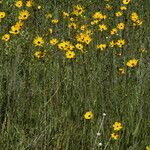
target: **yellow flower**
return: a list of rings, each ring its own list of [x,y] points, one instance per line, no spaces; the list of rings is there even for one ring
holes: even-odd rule
[[[101,13],[99,12],[95,12],[93,16],[92,17],[96,20],[100,21],[105,18],[107,17],[105,16]]]
[[[49,33],[52,34],[53,33],[53,29],[51,28],[49,28]]]
[[[41,51],[36,51],[34,54],[35,57],[39,59],[41,59],[45,56],[45,52]]]
[[[85,113],[84,116],[85,119],[89,120],[93,118],[93,113],[90,111],[89,111]]]
[[[4,13],[6,12],[0,12],[0,19],[4,18],[6,14]]]
[[[36,46],[42,46],[44,43],[44,41],[42,37],[38,36],[33,40],[33,44]]]
[[[20,29],[16,26],[14,26],[16,25],[12,26],[10,31],[9,32],[9,33],[14,34],[15,34],[15,35],[20,33]]]
[[[119,68],[119,71],[120,75],[124,75],[125,73],[125,69],[123,68]]]
[[[113,35],[117,33],[118,32],[117,28],[113,28],[111,31],[111,35]]]
[[[117,140],[119,137],[120,136],[116,133],[112,133],[111,136],[112,139]]]
[[[117,46],[121,48],[125,43],[125,40],[123,39],[119,39],[116,43]]]
[[[106,50],[106,44],[99,44],[101,45],[97,45],[96,48],[101,50],[102,52],[105,48]]]
[[[114,131],[118,131],[122,129],[122,124],[119,122],[115,122],[113,125]]]
[[[40,10],[41,8],[40,4],[37,8]]]
[[[66,58],[71,59],[75,58],[75,54],[74,51],[67,51],[66,54]]]
[[[134,58],[134,59],[129,60],[126,64],[127,66],[131,68],[136,66],[138,62],[138,60]]]
[[[23,4],[22,0],[17,0],[15,4],[15,6],[19,8],[22,7]]]
[[[63,17],[65,20],[68,16],[69,18],[69,13],[65,12],[63,12]]]
[[[80,28],[80,30],[84,31],[87,27],[87,25],[82,25]]]
[[[123,0],[122,3],[126,5],[130,3],[131,0]]]
[[[114,47],[116,44],[117,43],[113,41],[112,40],[109,44],[110,47]]]
[[[133,25],[136,26],[141,26],[142,25],[142,21],[138,19],[138,20],[135,21]]]
[[[2,36],[2,40],[4,41],[8,41],[10,38],[10,34],[6,34]]]
[[[58,22],[58,20],[57,19],[53,19],[52,22],[53,24],[57,24]]]
[[[130,17],[132,21],[136,22],[139,18],[136,12],[133,12]]]
[[[82,52],[83,52],[83,45],[78,43],[78,44],[75,45],[76,48]]]
[[[118,17],[122,16],[123,13],[120,11],[118,12],[117,12],[114,14]]]
[[[28,18],[30,15],[28,11],[26,10],[24,10],[20,12],[18,19],[20,20],[24,20],[28,19]]]
[[[108,4],[107,3],[105,8],[108,10],[112,10],[113,7],[110,5]]]
[[[32,7],[33,3],[32,0],[28,0],[26,3],[27,8],[28,7]]]
[[[150,150],[150,146],[146,146],[146,150]]]
[[[68,28],[78,29],[77,28],[77,24],[76,24],[72,22],[73,23],[68,24]]]
[[[19,29],[21,29],[23,26],[23,22],[22,21],[18,21],[17,23],[16,21],[15,27]]]
[[[107,30],[107,26],[103,24],[100,24],[99,26],[99,30],[102,31]]]
[[[56,45],[58,42],[59,41],[55,38],[54,38],[50,40],[50,44],[52,45]]]
[[[73,12],[71,13],[77,16],[81,16],[83,14],[84,10],[84,9],[81,5],[77,5],[73,7]]]
[[[125,28],[125,24],[121,22],[121,24],[120,22],[117,26],[118,29],[123,30]]]
[[[124,11],[122,10],[127,10],[127,7],[126,6],[122,6],[121,5],[120,10]]]

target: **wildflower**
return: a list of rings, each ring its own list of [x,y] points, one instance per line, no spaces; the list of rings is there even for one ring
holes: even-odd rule
[[[8,41],[10,38],[10,34],[6,34],[2,36],[2,40],[4,41]]]
[[[0,12],[0,20],[4,18],[6,16],[5,12]]]
[[[125,24],[121,22],[121,24],[120,22],[117,26],[118,29],[123,30],[125,28]]]
[[[133,25],[136,26],[141,26],[142,25],[142,21],[138,19],[138,20],[135,21]]]
[[[102,51],[106,48],[106,44],[99,44],[101,45],[97,45],[96,48],[101,50]]]
[[[72,22],[72,23],[69,24],[68,27],[69,28],[77,29],[77,24],[76,24]]]
[[[52,24],[57,24],[58,22],[58,20],[57,19],[53,19],[52,22]]]
[[[52,14],[50,13],[49,12],[46,16],[46,18],[52,18]]]
[[[36,46],[42,46],[44,43],[44,41],[42,37],[38,36],[33,40],[33,44]]]
[[[123,0],[122,3],[126,5],[130,3],[131,0]]]
[[[118,12],[117,13],[116,11],[115,16],[119,17],[122,16],[123,13],[120,11]]]
[[[85,113],[84,116],[85,119],[89,120],[93,118],[93,113],[90,111],[89,111]]]
[[[28,11],[26,10],[24,10],[20,12],[18,19],[20,20],[24,20],[28,19],[28,18],[30,15]]]
[[[37,8],[40,10],[41,8],[40,4]]]
[[[95,20],[91,22],[91,26],[92,25],[98,24],[99,20]]]
[[[39,59],[42,59],[45,55],[46,54],[42,51],[36,51],[34,54],[35,57]]]
[[[110,5],[108,4],[107,3],[105,8],[108,10],[112,10],[113,7]]]
[[[82,25],[80,28],[80,30],[84,31],[87,27],[86,25]]]
[[[14,34],[15,34],[15,35],[20,33],[20,31],[19,27],[18,27],[14,25],[15,26],[12,26],[10,31],[9,32],[9,33]]]
[[[119,122],[115,122],[113,125],[113,127],[115,131],[120,131],[118,130],[122,129],[122,124]]]
[[[139,18],[136,12],[133,12],[130,17],[132,21],[136,22]]]
[[[78,44],[75,45],[76,48],[82,52],[83,52],[83,45],[78,43]]]
[[[117,33],[118,32],[117,28],[113,28],[111,31],[111,35],[113,35]]]
[[[83,14],[84,10],[84,9],[81,5],[77,5],[73,7],[73,12],[71,13],[77,16],[81,16]]]
[[[15,27],[19,29],[21,29],[23,26],[23,22],[22,21],[18,21],[17,23],[16,21]]]
[[[22,7],[23,4],[22,0],[17,0],[15,4],[15,6],[19,8]]]
[[[50,44],[52,45],[56,45],[58,42],[59,41],[55,38],[54,38],[50,40]]]
[[[111,139],[112,137],[115,141],[116,140],[119,138],[119,135],[116,133],[112,133],[111,135]]]
[[[63,12],[63,17],[65,20],[68,16],[69,18],[69,13],[65,12]]]
[[[70,19],[71,22],[75,21],[75,20],[72,16]]]
[[[138,62],[138,60],[134,58],[134,59],[129,60],[126,64],[128,67],[132,68],[136,66]]]
[[[105,18],[107,17],[105,16],[101,13],[99,12],[95,12],[93,16],[92,17],[96,20],[100,21]]]
[[[103,24],[100,24],[99,26],[99,30],[102,31],[107,30],[107,26]]]
[[[112,40],[109,44],[110,47],[114,47],[116,44],[117,43]]]
[[[53,33],[53,29],[51,28],[49,28],[49,33],[52,34]]]
[[[126,6],[122,6],[121,5],[120,10],[124,11],[122,10],[127,10],[127,7]]]
[[[146,146],[146,150],[150,150],[150,146]]]
[[[66,58],[71,59],[75,58],[75,54],[74,51],[67,51],[66,54]]]
[[[27,8],[28,7],[32,7],[33,3],[32,0],[28,0],[26,3]]]
[[[116,43],[117,46],[121,48],[125,43],[125,40],[123,39],[119,39]]]
[[[125,73],[125,69],[123,68],[119,68],[119,71],[120,75],[124,75]]]

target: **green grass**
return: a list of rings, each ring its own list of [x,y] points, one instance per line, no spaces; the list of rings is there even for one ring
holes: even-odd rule
[[[145,146],[150,145],[150,59],[149,49],[150,37],[150,29],[149,25],[150,21],[149,0],[134,0],[128,5],[128,9],[125,14],[127,27],[121,36],[126,40],[126,44],[121,50],[108,48],[103,52],[99,52],[95,49],[95,45],[101,42],[108,42],[105,38],[109,32],[102,35],[98,33],[94,36],[90,45],[86,47],[86,53],[77,53],[76,60],[70,60],[66,59],[64,53],[45,42],[44,49],[47,53],[46,57],[42,60],[35,59],[33,56],[36,49],[32,43],[36,35],[41,35],[46,34],[50,26],[49,21],[44,18],[46,12],[52,12],[56,18],[58,18],[61,23],[52,28],[59,32],[59,36],[56,31],[52,36],[60,39],[70,39],[74,42],[74,35],[65,26],[66,22],[62,19],[61,14],[63,10],[71,12],[73,4],[81,4],[85,7],[86,11],[85,15],[90,17],[93,13],[102,9],[102,13],[112,16],[119,8],[120,4],[114,0],[108,2],[113,5],[116,10],[108,12],[104,9],[106,2],[97,0],[89,1],[54,0],[45,2],[44,1],[35,2],[35,6],[30,8],[31,18],[25,21],[25,27],[19,35],[15,35],[6,43],[0,39],[0,137],[0,150],[92,150],[95,139],[104,113],[106,114],[100,135],[95,146],[95,150],[99,149],[104,150],[112,132],[112,124],[116,121],[120,121],[124,127],[120,132],[120,136],[117,141],[111,140],[107,148],[109,150],[145,150]],[[0,11],[5,11],[7,15],[0,23],[0,37],[9,31],[11,27],[17,20],[19,9],[14,6],[14,1],[7,0],[0,5]],[[143,23],[141,27],[137,28],[129,26],[133,23],[129,19],[131,12],[137,12]],[[139,60],[138,65],[134,68],[126,68],[126,62],[134,57]],[[89,120],[85,120],[83,116],[86,111],[92,111],[94,115],[93,119]],[[124,76],[118,75],[118,68],[123,66],[127,69]],[[122,20],[112,18],[105,24],[114,25]],[[118,50],[124,54],[120,57],[115,56]],[[37,4],[42,6],[41,10],[36,10]],[[49,34],[45,39],[46,42],[52,37]],[[139,52],[140,47],[145,49],[144,53]],[[102,142],[102,147],[97,146],[98,142]],[[84,20],[80,19],[79,22],[83,24]]]

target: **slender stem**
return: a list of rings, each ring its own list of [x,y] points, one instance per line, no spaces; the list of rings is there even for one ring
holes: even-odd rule
[[[103,116],[99,129],[97,133],[101,133],[99,132],[101,131],[104,120],[105,116]],[[93,150],[94,150],[97,140],[99,135],[97,135],[93,146]]]
[[[110,140],[111,142],[111,137],[110,137],[103,150],[107,150],[105,149],[108,147]]]

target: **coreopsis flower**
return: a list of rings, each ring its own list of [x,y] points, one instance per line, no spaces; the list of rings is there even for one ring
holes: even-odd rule
[[[83,45],[79,43],[75,45],[76,48],[82,52],[83,52]]]
[[[68,23],[68,28],[77,29],[77,24],[72,22],[69,24]]]
[[[50,44],[52,45],[56,45],[58,42],[59,41],[55,38],[54,38],[50,40]]]
[[[120,11],[118,12],[117,13],[116,11],[115,16],[119,17],[123,15],[124,14]]]
[[[124,44],[125,46],[125,40],[123,39],[119,39],[116,43],[117,46],[121,48]]]
[[[106,44],[100,44],[96,46],[96,48],[101,50],[102,52],[105,48],[106,50]]]
[[[0,12],[0,20],[3,19],[6,15],[6,13],[4,12]]]
[[[118,131],[122,129],[122,124],[119,122],[115,122],[113,125],[113,127],[114,131]]]
[[[138,60],[134,58],[134,59],[129,60],[126,64],[129,68],[133,68],[133,67],[137,66]]]
[[[56,24],[60,21],[58,19],[54,19],[50,22],[52,22],[52,24]]]
[[[42,46],[44,43],[44,41],[42,37],[38,36],[33,40],[33,44],[36,46]]]
[[[123,0],[122,3],[126,5],[130,3],[131,0]]]
[[[119,73],[120,75],[124,75],[125,73],[125,69],[123,68],[119,68]]]
[[[87,120],[89,120],[93,118],[93,114],[92,111],[89,111],[84,114],[84,118]]]
[[[114,8],[110,5],[108,4],[107,3],[105,8],[110,11],[111,10]]]
[[[69,18],[69,13],[65,12],[63,12],[63,17],[65,20],[68,16]]]
[[[91,25],[93,25],[98,24],[99,20],[93,20],[92,22],[91,20]]]
[[[107,26],[104,24],[100,24],[99,26],[99,30],[102,31],[107,30]]]
[[[139,18],[137,13],[135,12],[133,12],[130,17],[133,22],[136,22]]]
[[[10,31],[9,32],[9,33],[14,34],[15,34],[15,35],[20,33],[20,28],[19,27],[14,25],[15,26],[12,26]]]
[[[7,42],[10,38],[10,34],[6,34],[2,36],[2,40]]]
[[[80,27],[81,28],[79,29],[83,31],[87,29],[87,25],[83,25]]]
[[[45,56],[45,52],[41,51],[36,51],[34,54],[35,58],[41,59]]]
[[[113,28],[111,31],[111,35],[117,34],[118,31],[117,28]]]
[[[100,21],[105,18],[106,18],[106,15],[104,18],[104,15],[103,14],[99,12],[95,12],[93,16],[92,16],[94,20],[96,20]]]
[[[126,6],[122,6],[121,5],[120,10],[124,11],[122,10],[127,10],[127,7]]]
[[[37,6],[38,10],[40,10],[42,8],[39,4],[39,6]]]
[[[118,140],[119,136],[117,133],[112,133],[111,136],[112,139],[117,140]]]
[[[113,41],[110,41],[109,45],[110,47],[114,47],[116,44],[116,42],[112,40]]]
[[[52,16],[52,13],[48,13],[47,15],[46,13],[46,17],[47,19],[52,18],[53,14]]]
[[[73,11],[72,14],[76,16],[81,16],[82,15],[84,11],[84,7],[81,6],[81,5],[77,5],[73,7]]]
[[[24,20],[28,19],[28,18],[30,15],[28,11],[26,10],[24,10],[20,12],[18,19],[20,20]]]
[[[150,145],[148,146],[146,146],[146,150],[150,150]]]
[[[125,28],[125,24],[121,22],[121,24],[120,22],[117,26],[118,29],[123,30]]]
[[[28,0],[26,3],[27,8],[28,7],[32,7],[33,3],[33,1],[32,0]]]
[[[141,26],[143,22],[142,21],[138,19],[139,20],[137,20],[132,24],[135,26]]]
[[[23,4],[22,0],[17,0],[15,4],[16,7],[21,8]]]
[[[52,34],[53,33],[53,29],[51,28],[49,28],[49,33]]]
[[[19,29],[21,29],[23,27],[23,23],[20,19],[17,23],[16,21],[15,27]]]
[[[67,51],[65,55],[66,55],[66,58],[71,59],[75,58],[75,52],[73,51]]]

